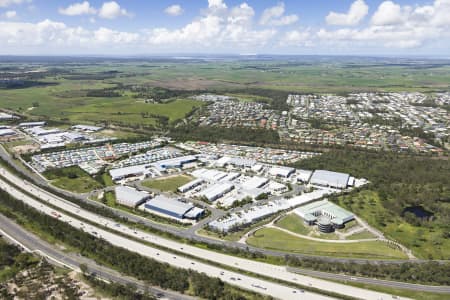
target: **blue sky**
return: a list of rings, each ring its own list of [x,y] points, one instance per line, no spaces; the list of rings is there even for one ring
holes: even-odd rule
[[[239,1],[233,0],[173,0],[113,0],[77,0],[50,1],[38,0],[0,0],[0,54],[44,55],[49,54],[82,54],[123,55],[189,53],[218,53],[237,54],[244,53],[289,54],[384,55],[429,55],[450,56],[450,0],[408,1],[342,0],[286,1],[258,0]]]

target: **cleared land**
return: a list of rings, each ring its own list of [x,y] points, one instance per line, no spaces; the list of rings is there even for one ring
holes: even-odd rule
[[[194,179],[190,176],[186,175],[180,175],[176,176],[173,176],[161,179],[160,179],[145,181],[142,184],[147,187],[155,189],[162,191],[172,192],[176,192],[177,188],[193,180]]]
[[[43,175],[52,182],[51,184],[62,189],[78,193],[86,193],[98,188],[102,188],[104,186],[102,184],[95,180],[88,174],[76,166],[70,167],[61,169],[44,171]]]
[[[383,242],[363,242],[343,244],[341,243],[325,243],[313,241],[296,237],[289,234],[273,228],[265,228],[255,232],[246,242],[253,246],[274,250],[315,255],[339,257],[349,257],[373,259],[406,259],[406,256],[399,250],[392,248]]]

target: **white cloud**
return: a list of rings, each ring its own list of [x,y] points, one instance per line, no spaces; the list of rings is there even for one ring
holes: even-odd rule
[[[212,9],[227,9],[227,5],[222,1],[224,0],[208,0],[208,7]]]
[[[281,26],[290,25],[298,21],[299,17],[298,16],[294,14],[290,15],[284,15],[285,11],[285,6],[283,2],[280,2],[279,4],[273,7],[264,10],[259,23],[262,25]]]
[[[12,5],[18,5],[24,3],[29,3],[32,1],[30,0],[0,0],[0,7],[8,7]]]
[[[101,18],[110,19],[114,19],[121,16],[131,16],[131,14],[126,10],[122,8],[121,7],[117,2],[113,1],[109,2],[104,2],[102,6],[99,11],[99,17]]]
[[[88,1],[83,1],[85,2],[71,4],[66,8],[61,8],[59,9],[59,13],[64,15],[73,16],[89,14],[96,14],[96,9],[92,7]]]
[[[294,30],[286,32],[280,42],[281,47],[282,46],[308,46],[308,47],[312,46],[312,35],[309,29],[307,30]]]
[[[398,24],[402,22],[404,18],[401,6],[391,1],[383,1],[379,6],[377,10],[372,17],[371,21],[373,25],[377,25],[381,26],[386,25],[393,25]]]
[[[184,13],[184,12],[183,8],[179,5],[177,4],[175,4],[168,7],[164,10],[165,13],[171,16],[178,16]]]
[[[1,16],[7,19],[12,19],[16,17],[17,16],[17,12],[15,11],[7,11]]]
[[[334,25],[351,26],[356,25],[368,14],[369,8],[367,4],[362,0],[355,0],[350,7],[347,13],[341,13],[331,12],[327,15],[326,20],[327,24]]]

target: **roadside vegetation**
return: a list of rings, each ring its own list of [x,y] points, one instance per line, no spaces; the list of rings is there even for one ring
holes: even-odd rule
[[[50,180],[52,185],[62,189],[77,193],[84,193],[91,192],[92,190],[104,187],[104,185],[94,179],[87,173],[77,166],[58,169],[53,169],[43,172],[43,176]],[[103,178],[106,180],[108,178]]]

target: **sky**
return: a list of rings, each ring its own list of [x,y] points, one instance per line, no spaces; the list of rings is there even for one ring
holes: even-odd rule
[[[315,0],[311,1],[295,0],[250,0],[246,1],[228,0],[61,0],[0,0],[0,54],[5,55],[142,55],[187,54],[255,54],[322,55],[369,55],[450,56],[450,0],[408,0],[379,1],[371,0]]]

